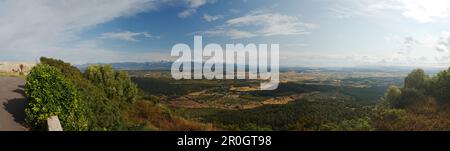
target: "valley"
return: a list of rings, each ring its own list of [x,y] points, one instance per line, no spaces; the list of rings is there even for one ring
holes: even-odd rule
[[[386,90],[391,85],[402,85],[405,73],[397,72],[356,72],[352,73],[335,71],[331,72],[325,71],[286,71],[280,73],[281,82],[278,89],[271,91],[260,91],[256,89],[260,81],[254,80],[171,80],[169,71],[132,70],[127,71],[146,97],[152,98],[172,109],[176,115],[199,122],[211,123],[220,129],[237,130],[327,130],[323,125],[349,120],[365,119],[371,112],[371,108],[382,101]]]

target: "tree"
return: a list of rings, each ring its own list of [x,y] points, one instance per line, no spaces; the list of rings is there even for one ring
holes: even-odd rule
[[[385,99],[391,107],[392,106],[398,106],[402,93],[400,89],[396,86],[390,86],[385,94]]]
[[[73,81],[78,81],[83,80],[83,78],[80,70],[69,63],[63,62],[65,61],[49,58],[45,57],[41,57],[40,59],[40,63],[42,64],[46,64],[54,67],[60,71],[64,76],[72,80]]]
[[[438,101],[442,103],[450,103],[450,71],[450,67],[449,70],[445,70],[438,73],[431,81],[431,85],[430,92],[437,100]]]
[[[413,107],[411,106],[418,104],[416,103],[422,102],[427,100],[427,97],[423,92],[416,89],[410,88],[403,88],[401,92],[401,97],[400,97],[396,104],[391,104],[396,108],[404,108],[402,109]]]
[[[27,78],[25,88],[25,92],[28,98],[29,102],[26,107],[25,111],[26,117],[26,121],[33,129],[44,129],[46,120],[51,116],[58,116],[61,122],[61,124],[64,130],[87,130],[87,123],[84,114],[83,105],[78,94],[78,92],[70,80],[64,77],[61,72],[57,69],[48,65],[40,64],[33,68]]]
[[[404,84],[404,88],[410,88],[419,90],[424,91],[427,89],[428,85],[428,77],[425,73],[424,70],[420,69],[415,69],[405,77]]]
[[[24,75],[23,69],[24,71],[24,65],[22,64],[19,65],[20,70],[19,74],[22,75]]]
[[[115,72],[111,65],[90,65],[84,73],[84,77],[85,77],[93,83],[98,86],[104,88],[105,93],[107,94],[108,98],[113,99],[120,100],[121,103],[133,103],[136,99],[138,92],[137,85],[132,82],[130,77],[126,72],[120,71]]]

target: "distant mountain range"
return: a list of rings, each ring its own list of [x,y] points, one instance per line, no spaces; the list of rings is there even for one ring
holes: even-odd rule
[[[279,68],[281,72],[291,71],[296,72],[313,72],[317,71],[326,72],[398,72],[407,73],[415,69],[415,67],[393,66],[369,66],[347,67],[283,67],[283,66]],[[170,70],[173,62],[171,61],[157,61],[153,62],[142,62],[144,63],[136,62],[129,62],[107,63],[93,63],[78,65],[74,65],[83,71],[90,65],[95,64],[105,65],[103,64],[108,64],[112,65],[114,69],[121,70]],[[426,72],[430,74],[434,74],[447,68],[423,68]],[[245,67],[248,68],[248,66]]]
[[[112,65],[113,68],[119,70],[170,70],[171,66],[173,62],[169,61],[159,61],[155,62],[146,62],[142,63],[134,62],[129,62],[111,63],[93,63],[80,65],[76,65],[79,69],[83,71],[90,65],[94,64],[98,64],[102,65],[104,64],[108,64]]]
[[[121,70],[170,70],[172,66],[173,61],[159,61],[155,62],[147,62],[141,63],[135,62],[131,62],[111,63],[93,63],[78,65],[74,65],[78,68],[83,71],[90,65],[96,64],[105,65],[103,64],[108,64],[112,65],[114,69]],[[248,65],[245,67],[248,68]]]

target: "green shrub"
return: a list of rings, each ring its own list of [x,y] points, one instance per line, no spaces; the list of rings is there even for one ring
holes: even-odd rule
[[[404,84],[404,88],[408,88],[415,89],[422,91],[426,90],[428,88],[429,84],[429,79],[428,75],[426,75],[423,69],[415,69],[405,77]]]
[[[116,72],[109,66],[105,65],[106,67],[95,65],[90,66],[85,72],[84,74],[77,68],[68,63],[58,60],[50,58],[42,57],[40,61],[44,64],[57,68],[67,79],[71,80],[77,90],[82,102],[85,106],[85,115],[88,125],[88,130],[98,131],[109,130],[128,130],[130,126],[123,116],[123,111],[132,101],[133,103],[138,95],[138,89],[125,72],[118,71]],[[99,70],[92,70],[97,69]]]
[[[90,65],[84,73],[84,77],[91,81],[94,84],[104,89],[104,91],[107,95],[109,99],[120,100],[120,103],[129,104],[133,103],[138,95],[138,90],[137,85],[132,82],[130,77],[126,72],[120,71],[115,72],[111,65]]]
[[[82,80],[82,75],[79,69],[73,66],[69,63],[63,62],[65,61],[50,58],[42,57],[40,59],[40,63],[42,64],[46,64],[56,68],[67,78],[71,79],[72,80]]]
[[[398,105],[400,101],[401,95],[402,97],[402,93],[401,89],[396,86],[390,86],[386,92],[384,97],[388,104],[392,107],[394,107]]]
[[[433,77],[431,84],[431,88],[429,91],[433,97],[434,96],[440,103],[447,104],[445,103],[450,103],[450,67],[448,70],[444,70],[439,72],[436,76]]]
[[[26,121],[33,129],[39,129],[44,130],[46,125],[46,119],[55,115],[59,117],[62,126],[64,130],[84,130],[88,127],[84,115],[83,105],[80,101],[78,93],[71,81],[65,78],[59,70],[48,65],[40,64],[33,68],[27,77],[27,81],[25,87],[25,92],[28,98],[29,102],[25,109]]]

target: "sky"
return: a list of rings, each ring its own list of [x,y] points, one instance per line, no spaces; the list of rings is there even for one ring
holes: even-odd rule
[[[130,62],[146,62],[175,59],[170,54],[171,48],[178,43],[185,43],[192,46],[194,34],[203,36],[204,45],[210,43],[226,44],[231,43],[280,44],[280,65],[285,66],[322,67],[383,66],[446,67],[450,65],[450,0],[284,0],[32,0],[0,0],[0,61],[37,61],[41,55],[65,60],[75,64],[91,63]]]

